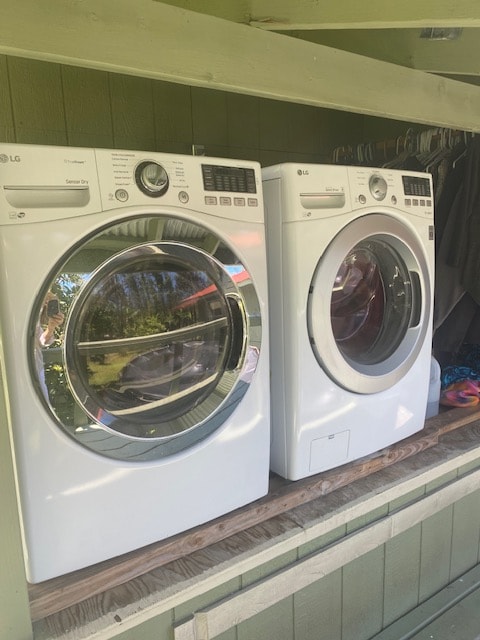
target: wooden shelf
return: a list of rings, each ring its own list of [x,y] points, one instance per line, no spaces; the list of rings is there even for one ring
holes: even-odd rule
[[[46,618],[95,596],[108,591],[175,561],[188,556],[248,530],[255,536],[254,528],[269,522],[317,499],[429,449],[438,444],[444,436],[460,428],[480,421],[480,413],[477,408],[446,410],[427,421],[424,430],[375,454],[327,472],[292,483],[272,474],[269,493],[264,498],[210,522],[168,539],[119,557],[76,572],[35,585],[29,585],[29,592],[32,620],[37,621]]]

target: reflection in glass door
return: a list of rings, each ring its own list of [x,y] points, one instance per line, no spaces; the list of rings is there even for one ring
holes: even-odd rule
[[[431,313],[431,286],[427,260],[421,242],[411,229],[396,218],[383,214],[369,214],[356,219],[341,230],[321,256],[311,282],[307,313],[308,330],[313,352],[319,364],[334,381],[346,389],[359,393],[375,393],[391,387],[409,370],[423,345]]]
[[[219,428],[241,399],[249,385],[243,369],[255,370],[261,341],[261,329],[259,305],[253,284],[245,267],[224,243],[199,225],[170,217],[163,220],[158,216],[144,216],[108,227],[87,240],[61,265],[47,289],[58,297],[68,322],[58,332],[56,343],[43,353],[43,371],[34,373],[38,380],[45,376],[47,393],[43,398],[59,424],[72,436],[93,450],[112,457],[140,459],[161,457],[177,452],[203,439]]]

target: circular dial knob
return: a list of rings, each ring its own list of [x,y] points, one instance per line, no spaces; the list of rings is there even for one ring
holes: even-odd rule
[[[379,201],[383,200],[386,196],[387,192],[387,184],[385,180],[382,176],[378,175],[372,175],[369,180],[369,188],[372,195],[375,199]]]
[[[144,161],[138,165],[135,171],[135,178],[137,185],[143,193],[151,197],[158,197],[162,195],[167,191],[169,184],[169,179],[166,170],[158,163],[151,161]]]

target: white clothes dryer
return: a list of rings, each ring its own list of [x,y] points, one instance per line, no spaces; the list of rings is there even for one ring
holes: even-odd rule
[[[260,166],[255,162],[132,151],[2,144],[0,150],[0,258],[2,374],[10,409],[28,580],[39,582],[128,552],[203,523],[263,496],[268,490],[270,430],[265,231]],[[49,325],[45,300],[55,296],[66,319],[40,347],[39,336]]]
[[[267,257],[269,272],[272,428],[271,470],[293,481],[326,470],[373,453],[422,429],[425,418],[430,374],[434,260],[434,230],[432,180],[428,174],[384,169],[287,163],[262,169],[267,235]]]

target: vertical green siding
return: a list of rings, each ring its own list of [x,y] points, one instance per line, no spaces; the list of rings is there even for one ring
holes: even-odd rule
[[[423,601],[448,584],[450,571],[450,558],[452,538],[452,525],[453,507],[448,507],[424,521],[421,526],[421,546],[419,600]]]
[[[10,93],[10,85],[8,75],[7,60],[6,56],[0,55],[0,139],[7,142],[11,142],[14,141],[14,133],[13,114]]]
[[[16,142],[60,145],[67,144],[66,126],[60,65],[20,58],[8,58],[8,65]]]
[[[163,82],[153,82],[153,89],[155,136],[156,149],[169,152],[191,154],[192,134],[192,107],[191,90],[189,86]]]
[[[305,588],[294,595],[294,640],[311,640],[324,637],[330,640],[341,640],[342,622],[342,570],[337,570],[332,574]],[[320,630],[323,635],[318,635]]]
[[[385,553],[385,563],[384,606],[383,625],[386,626],[417,605],[419,594],[421,525],[416,525],[404,533],[395,537],[386,544]]]
[[[383,613],[384,572],[385,548],[382,546],[363,555],[343,568],[342,597],[342,640],[367,640],[375,633],[382,629]]]
[[[193,144],[205,145],[208,153],[212,155],[221,155],[228,146],[227,105],[227,94],[223,92],[194,87],[191,89],[192,97],[192,124]]]
[[[453,522],[452,539],[449,582],[456,579],[477,563],[479,559],[478,555],[479,543],[480,519],[480,494],[476,493],[459,500],[453,507]]]
[[[292,596],[258,614],[254,617],[240,624],[237,628],[238,640],[293,640],[294,636],[293,623],[293,596]]]
[[[258,157],[258,151],[260,147],[260,101],[254,97],[233,93],[227,95],[227,138],[229,150],[232,155],[239,152],[242,158],[254,157]]]
[[[113,136],[115,148],[128,149],[155,150],[155,135],[152,81],[148,79],[112,74],[110,78],[110,89],[113,108],[112,112],[113,118]]]
[[[63,94],[68,145],[88,147],[95,146],[107,148],[113,146],[114,142],[113,134],[112,107],[110,99],[109,76],[106,72],[90,70],[74,67],[62,66],[62,72]]]
[[[262,150],[269,151],[284,151],[289,149],[289,129],[290,121],[294,114],[289,103],[271,100],[262,100],[260,104],[260,146]]]

